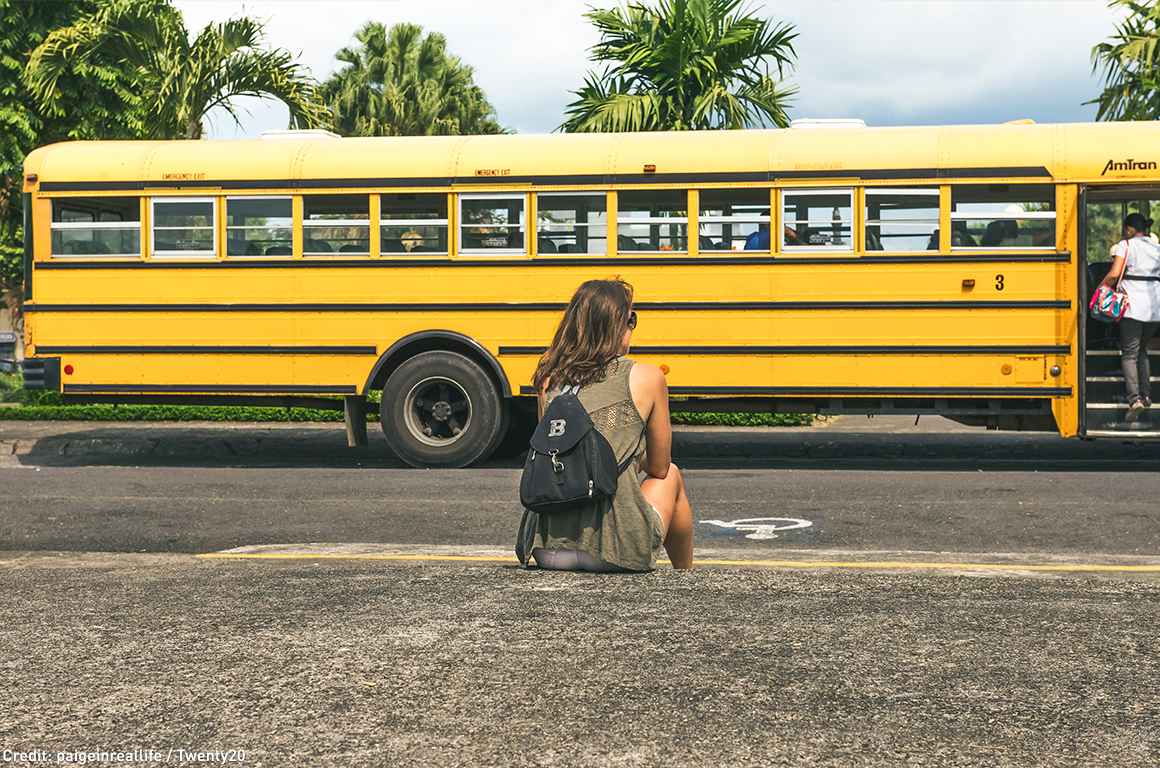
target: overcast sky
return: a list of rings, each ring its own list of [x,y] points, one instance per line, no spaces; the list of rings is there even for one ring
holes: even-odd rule
[[[1100,91],[1090,66],[1090,47],[1111,34],[1117,17],[1104,0],[756,0],[750,4],[759,13],[794,24],[799,33],[797,67],[787,78],[800,88],[790,117],[857,117],[872,125],[936,124],[997,122],[1026,117],[1042,122],[1085,121],[1093,118],[1094,108],[1081,105]],[[597,38],[583,14],[590,5],[611,6],[616,1],[554,0],[175,0],[193,31],[212,21],[244,14],[266,20],[269,43],[292,51],[321,80],[335,69],[334,51],[352,42],[354,31],[367,21],[415,22],[446,35],[451,52],[475,69],[476,79],[495,106],[501,123],[522,133],[551,132],[562,120],[563,109],[590,66],[586,53]],[[215,138],[246,136],[286,126],[287,111],[276,103],[247,101],[241,128],[225,115],[215,115],[208,132]]]

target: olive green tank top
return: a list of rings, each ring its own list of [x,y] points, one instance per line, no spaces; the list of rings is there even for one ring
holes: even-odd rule
[[[607,367],[604,378],[580,389],[577,396],[599,432],[608,440],[619,464],[634,453],[634,459],[619,478],[616,492],[612,498],[594,501],[568,512],[549,515],[536,515],[527,511],[522,527],[535,526],[533,545],[549,549],[578,549],[606,562],[629,570],[642,571],[656,569],[656,550],[663,544],[659,517],[646,500],[641,489],[641,473],[645,454],[644,423],[634,403],[629,387],[629,375],[634,361],[621,356]],[[549,402],[559,391],[548,392]]]

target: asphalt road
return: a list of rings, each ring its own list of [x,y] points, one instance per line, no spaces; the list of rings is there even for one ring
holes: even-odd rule
[[[347,453],[338,428],[329,427],[0,425],[0,751],[158,749],[156,764],[194,763],[173,750],[227,751],[246,766],[352,765],[757,766],[1154,766],[1160,762],[1160,503],[1157,450],[1112,443],[1081,444],[1055,438],[841,421],[815,430],[738,432],[697,430],[678,433],[676,459],[687,468],[703,568],[626,576],[523,571],[510,563],[518,466],[511,459],[468,471],[411,471],[374,451]],[[790,516],[811,524],[794,530],[736,529],[707,522]],[[1090,574],[1052,570],[1055,563],[1091,565]]]
[[[356,453],[342,447],[342,428],[184,427],[3,426],[0,431],[19,452],[0,466],[0,549],[36,550],[205,552],[246,545],[309,542],[371,542],[395,544],[509,546],[518,524],[518,461],[511,460],[472,470],[415,470],[401,468],[376,445]],[[895,420],[892,430],[868,431],[863,419],[813,430],[680,431],[674,457],[684,468],[698,521],[782,517],[806,520],[811,525],[762,540],[747,539],[748,532],[701,522],[696,531],[704,545],[759,550],[784,548],[917,551],[1160,554],[1160,447],[1066,441],[1049,435],[908,431]]]

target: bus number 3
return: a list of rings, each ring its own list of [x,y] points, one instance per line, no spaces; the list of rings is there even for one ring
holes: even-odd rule
[[[1003,274],[997,274],[995,277],[995,287],[997,291],[1003,291],[1005,286],[1004,281],[1005,279]]]

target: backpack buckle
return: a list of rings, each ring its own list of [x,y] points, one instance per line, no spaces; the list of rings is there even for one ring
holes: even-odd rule
[[[557,458],[558,450],[552,448],[548,453],[552,461],[553,469],[555,473],[562,473],[564,470],[564,464]]]

